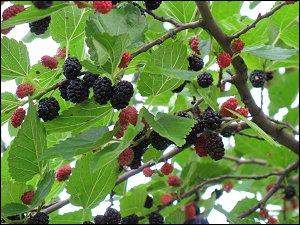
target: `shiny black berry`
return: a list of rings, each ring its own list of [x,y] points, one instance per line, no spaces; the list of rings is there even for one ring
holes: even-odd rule
[[[180,112],[176,112],[175,115],[181,117],[185,118],[189,118],[190,120],[191,116],[187,113],[189,112],[182,111],[178,111]]]
[[[184,88],[189,81],[184,81],[180,86],[175,89],[172,90],[173,93],[180,93]]]
[[[83,81],[88,88],[92,87],[95,82],[99,76],[100,75],[94,74],[92,73],[87,71],[86,73],[85,71],[85,74],[83,78]]]
[[[50,98],[44,98],[39,101],[38,107],[38,111],[39,117],[43,119],[45,122],[49,120],[53,120],[54,118],[58,117],[60,108],[58,101],[53,97],[48,97]]]
[[[79,79],[74,79],[76,80],[71,80],[70,83],[67,88],[67,95],[69,100],[74,103],[81,103],[87,99],[88,99],[90,91],[83,81]]]
[[[163,1],[144,1],[144,6],[145,4],[146,9],[150,10],[154,10],[158,8],[159,8],[159,7],[162,2]]]
[[[93,86],[94,96],[95,101],[101,105],[105,104],[111,99],[113,92],[113,88],[112,83],[110,79],[106,77],[98,77]]]
[[[220,114],[217,112],[216,112],[210,108],[207,108],[209,109],[205,110],[204,114],[201,119],[200,122],[202,126],[204,129],[215,130],[221,128],[222,120]]]
[[[260,88],[264,86],[265,79],[264,72],[261,70],[255,70],[251,72],[250,77],[250,81],[253,87],[256,88]]]
[[[163,224],[164,222],[164,218],[160,213],[156,212],[152,212],[149,216],[149,224]]]
[[[94,217],[94,223],[97,224],[107,224],[107,221],[105,216],[103,215],[98,215]]]
[[[120,214],[116,209],[112,208],[107,208],[106,213],[105,211],[104,217],[106,218],[107,224],[119,224],[121,221],[121,216]]]
[[[138,224],[138,222],[139,220],[137,215],[136,214],[132,214],[126,217],[122,218],[121,224]]]
[[[130,100],[133,95],[134,91],[133,86],[130,82],[123,80],[122,79],[115,87],[114,85],[113,94],[111,99],[111,103],[114,109],[118,109],[116,110],[122,109],[129,105]]]
[[[33,217],[30,217],[29,222],[29,224],[49,224],[49,216],[46,214],[42,212],[40,212],[36,213]]]
[[[147,195],[144,206],[146,208],[151,208],[153,205],[153,198],[151,196]]]
[[[189,65],[189,69],[194,71],[198,71],[202,69],[204,65],[204,63],[202,59],[203,58],[201,58],[197,55],[193,54],[192,56],[188,57]]]
[[[172,142],[166,138],[161,136],[156,132],[154,131],[152,131],[150,136],[150,140],[153,147],[158,150],[165,150],[171,143],[172,145]]]
[[[67,95],[67,89],[70,83],[70,80],[66,80],[60,85],[59,90],[61,96],[64,100],[68,101],[69,99]]]
[[[210,132],[212,133],[208,133],[207,136],[204,148],[208,154],[211,158],[217,161],[223,158],[225,151],[224,145],[222,139],[222,138],[219,134],[215,132]]]
[[[289,185],[285,187],[284,190],[284,194],[285,194],[284,198],[288,200],[292,199],[296,194],[296,190],[294,186],[290,185]]]
[[[51,19],[51,17],[49,16],[44,18],[40,20],[38,20],[30,23],[29,22],[30,32],[35,34],[38,35],[42,34],[46,32],[49,26]]]
[[[76,79],[80,74],[80,70],[81,72],[82,67],[79,61],[76,57],[68,57],[65,61],[62,67],[63,72],[64,76],[68,79]]]
[[[37,8],[41,10],[46,9],[52,6],[52,2],[54,1],[32,1],[33,5]]]
[[[212,85],[213,81],[213,78],[211,74],[207,72],[203,72],[197,77],[197,81],[200,87],[205,88],[206,88]]]

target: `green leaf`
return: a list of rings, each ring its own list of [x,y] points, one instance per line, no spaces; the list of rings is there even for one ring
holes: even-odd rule
[[[47,9],[43,10],[40,10],[33,6],[32,6],[28,8],[22,12],[19,13],[15,16],[1,23],[1,30],[17,25],[25,23],[27,23],[39,20],[44,18],[65,7],[70,6],[70,3],[68,3],[61,1],[53,1],[53,5]]]
[[[3,92],[5,93],[1,93],[1,111],[9,110],[19,105],[19,104],[18,100],[16,96],[9,92]],[[1,125],[5,124],[10,118],[13,111],[10,112],[1,114]]]
[[[211,10],[214,17],[217,21],[220,21],[232,16],[239,17],[240,17],[240,10],[243,3],[244,2],[234,1],[216,1],[214,2],[213,2]]]
[[[159,160],[163,153],[163,151],[157,151],[154,147],[150,146],[144,154],[143,157],[143,162],[145,162],[145,163],[151,160],[154,160],[156,162]]]
[[[180,147],[180,146],[184,145],[186,135],[188,135],[196,121],[194,120],[166,114],[158,112],[155,118],[147,109],[143,108],[140,110],[140,114],[145,118],[147,122],[150,126],[151,127],[162,136],[172,141],[178,146]],[[180,129],[177,128],[180,127]]]
[[[84,9],[80,9],[76,6],[71,6],[73,7],[69,7],[63,8],[63,9],[52,14],[51,23],[50,25],[51,33],[53,40],[59,43],[71,43],[83,39],[84,35],[84,30],[86,21],[88,16],[91,11],[91,10]]]
[[[21,42],[17,42],[16,40],[7,38],[8,37],[2,37],[1,40],[1,81],[5,81],[13,79],[20,77],[23,77],[28,75],[30,64],[28,52],[26,46]]]
[[[99,169],[95,171],[91,171],[90,164],[91,154],[88,154],[76,162],[76,166],[72,170],[72,174],[69,178],[66,189],[67,189],[67,193],[71,195],[70,201],[73,205],[80,206],[84,207],[84,209],[90,209],[96,207],[112,190],[118,177],[119,166],[116,160]]]
[[[89,19],[88,24],[93,32],[100,33],[106,33],[112,36],[118,36],[124,34],[129,34],[129,42],[126,44],[135,45],[139,42],[144,40],[144,36],[143,34],[146,29],[146,20],[144,16],[142,16],[139,9],[131,4],[127,4],[126,6],[121,8],[117,10],[113,10],[109,13],[105,14],[98,13],[90,15]]]
[[[275,47],[270,45],[265,45],[267,46],[261,46],[245,47],[243,51],[255,56],[267,59],[274,60],[282,60],[287,59],[294,55],[297,51],[296,49],[284,49],[279,47]]]
[[[32,199],[31,206],[32,209],[38,206],[44,201],[46,197],[50,192],[54,182],[55,178],[55,171],[49,171],[43,175],[43,177],[40,181],[37,186],[37,190],[35,192],[34,198]]]
[[[299,49],[299,26],[295,25],[292,26],[280,35],[281,40],[286,44],[296,49]]]
[[[8,161],[7,161],[9,149],[7,149],[3,154],[1,157],[1,185],[3,181],[4,182],[9,182],[11,179],[11,177],[9,173]]]
[[[184,224],[185,219],[185,215],[183,211],[181,209],[177,209],[177,210],[169,214],[170,215],[166,217],[164,225],[165,224]]]
[[[61,157],[66,160],[71,160],[75,156],[89,152],[96,148],[100,147],[105,144],[112,139],[116,131],[109,132],[108,128],[101,126],[102,127],[97,127],[83,132],[75,136],[58,143],[44,153],[42,157],[44,159],[54,158],[57,157]]]
[[[1,216],[9,216],[19,214],[24,212],[28,210],[28,206],[24,205],[25,204],[15,203],[11,203],[7,204],[1,208]]]
[[[226,109],[238,117],[238,119],[239,119],[245,122],[246,123],[257,132],[259,136],[263,137],[266,141],[273,145],[273,146],[280,147],[280,143],[279,145],[276,141],[274,141],[272,137],[271,137],[262,130],[258,125],[247,119],[245,117],[234,111],[229,109]]]
[[[139,187],[137,187],[133,189],[126,193],[122,199],[120,199],[120,212],[122,217],[129,216],[127,215],[133,214],[141,210],[144,206],[147,195],[147,191],[145,187],[143,186]]]
[[[258,202],[259,201],[254,198],[250,199],[251,198],[245,198],[243,199],[237,203],[233,209],[231,210],[230,214],[237,217],[240,214],[246,211],[254,205],[258,203]]]
[[[59,215],[52,217],[51,218],[49,223],[52,224],[82,224],[84,215],[89,217],[91,218],[88,220],[92,220],[92,215],[90,210],[89,209],[87,213],[82,209],[79,210],[74,212],[66,213],[62,214],[64,215]],[[86,215],[87,214],[89,215]]]
[[[113,108],[109,105],[102,105],[96,104],[92,99],[87,101],[76,105],[62,112],[57,119],[51,121],[47,121],[45,124],[46,129],[48,134],[64,131],[64,132],[71,131],[74,135],[80,133],[81,131],[89,129],[89,128],[104,125],[108,125],[110,119],[113,112]]]
[[[8,159],[9,171],[13,179],[17,181],[27,181],[33,178],[37,174],[42,174],[44,166],[44,162],[39,160],[42,154],[47,148],[46,141],[46,133],[44,128],[38,117],[36,109],[32,101],[30,99],[29,105],[29,109],[26,116],[24,121],[17,135],[13,141],[9,153]]]
[[[210,54],[211,42],[211,40],[209,39],[207,40],[203,40],[199,41],[198,48],[200,52],[203,56],[208,55]]]

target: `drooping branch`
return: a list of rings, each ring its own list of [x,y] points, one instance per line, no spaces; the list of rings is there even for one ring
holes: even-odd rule
[[[234,80],[234,84],[236,87],[240,95],[243,102],[248,109],[253,119],[251,120],[255,123],[278,142],[293,151],[294,153],[299,154],[299,142],[286,132],[279,126],[270,121],[260,108],[256,104],[251,94],[247,83],[248,77],[247,73],[248,69],[244,61],[240,56],[236,56],[232,61],[232,64],[235,70],[236,75]],[[202,16],[202,27],[208,31],[216,40],[223,49],[224,51],[233,55],[230,45],[231,44],[231,40],[221,29],[218,25],[213,17],[206,1],[196,1],[196,4],[200,13]]]

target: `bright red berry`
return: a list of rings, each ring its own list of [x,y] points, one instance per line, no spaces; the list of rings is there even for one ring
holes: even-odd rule
[[[237,40],[236,40],[232,43],[231,47],[232,51],[236,54],[241,53],[241,52],[243,49],[245,44],[244,43],[244,42],[239,39]]]
[[[259,215],[260,213],[260,218],[263,219],[265,219],[269,217],[268,210],[265,208],[261,209],[260,208]]]
[[[160,200],[163,205],[165,205],[171,202],[172,200],[173,202],[174,197],[170,194],[164,194],[161,198]]]
[[[35,89],[34,88],[31,84],[21,84],[17,87],[16,94],[18,97],[19,98],[23,98],[29,95],[31,96],[34,92]]]
[[[124,125],[129,123],[135,126],[137,122],[138,116],[138,111],[132,106],[128,106],[124,109],[122,109],[119,115],[119,124]]]
[[[268,219],[267,224],[277,224],[278,223],[277,219],[271,217],[269,218]]]
[[[19,13],[25,10],[24,6],[22,5],[13,5],[9,7],[3,11],[2,16],[3,19],[2,22],[9,19],[10,18],[15,16]],[[14,26],[3,30],[1,30],[1,34],[8,34],[14,27]]]
[[[239,108],[235,111],[246,118],[248,117],[249,112],[248,108],[241,108],[243,107]]]
[[[177,176],[169,176],[167,181],[170,186],[172,186],[176,187],[180,186],[182,182],[180,178]]]
[[[194,37],[190,39],[189,44],[191,48],[196,54],[200,54],[200,52],[198,48],[199,40],[197,37]]]
[[[231,63],[231,57],[229,53],[224,52],[220,54],[219,54],[217,58],[217,62],[219,66],[221,69],[224,68],[228,67]]]
[[[73,1],[77,6],[77,7],[81,9],[82,8],[86,8],[86,5],[81,2],[83,1]],[[87,2],[89,1],[85,1],[83,2]]]
[[[118,157],[118,161],[119,165],[123,166],[127,166],[128,165],[133,161],[134,155],[134,151],[130,148],[126,148]]]
[[[266,191],[269,192],[271,188],[274,188],[272,187],[276,184],[272,183],[268,185],[267,184]]]
[[[58,64],[58,60],[56,58],[46,55],[42,57],[41,60],[42,65],[43,65],[48,68],[50,69],[54,69],[57,68]]]
[[[162,165],[161,172],[165,175],[169,175],[171,172],[172,174],[173,168],[172,164],[170,164],[166,162],[163,166]]]
[[[225,191],[228,193],[232,190],[233,186],[233,185],[229,180],[227,183],[226,181],[223,185],[224,192]]]
[[[120,68],[124,68],[128,67],[129,61],[130,63],[131,56],[132,55],[127,52],[124,52],[122,56],[121,62],[120,63],[118,67]]]
[[[72,171],[72,167],[71,169],[70,165],[64,165],[66,166],[61,166],[56,173],[56,180],[60,182],[60,181],[64,181],[68,179]]]
[[[208,155],[205,149],[204,150],[205,142],[206,140],[205,135],[200,135],[196,140],[194,145],[196,152],[200,157],[204,157],[208,156]]]
[[[105,14],[111,11],[112,7],[113,7],[112,2],[113,1],[93,1],[93,7],[96,11],[100,13]]]
[[[151,177],[156,171],[157,170],[153,170],[149,168],[144,168],[143,171],[144,176],[147,177]]]
[[[16,128],[20,126],[22,123],[25,117],[26,111],[22,108],[18,108],[12,115],[10,121],[12,126]]]
[[[29,205],[30,205],[35,194],[35,192],[33,191],[27,191],[29,192],[25,192],[22,196],[21,199],[24,204]]]
[[[59,48],[56,54],[60,59],[64,59],[66,56],[66,48]]]
[[[229,109],[235,111],[238,105],[238,100],[235,98],[231,98],[229,99],[221,105],[220,110],[219,112],[221,116],[225,117],[229,117],[232,116],[232,113],[226,109]]]
[[[194,202],[192,202],[188,204],[185,207],[185,219],[187,220],[191,220],[195,218],[196,214],[196,207]]]
[[[124,133],[127,129],[129,125],[129,123],[122,125],[118,122],[120,121],[117,121],[114,126],[114,129],[120,125],[121,125],[121,128],[114,136],[118,139],[124,136]]]

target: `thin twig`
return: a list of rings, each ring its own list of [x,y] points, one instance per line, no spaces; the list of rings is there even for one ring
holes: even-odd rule
[[[223,159],[230,160],[236,162],[238,165],[243,164],[256,164],[264,166],[268,166],[269,165],[267,161],[266,160],[256,159],[251,158],[249,159],[242,159],[227,155],[223,156]]]
[[[264,140],[262,141],[266,140],[262,137],[257,135],[250,134],[243,132],[237,132],[237,134],[238,134],[252,138],[253,138],[260,140]]]
[[[172,24],[176,27],[178,27],[182,24],[172,18],[167,18],[160,16],[157,15],[150,10],[146,9],[142,9],[150,15],[155,19],[162,22],[168,22]]]
[[[286,126],[286,127],[291,129],[294,134],[299,135],[299,131],[293,127],[290,123],[286,122],[284,122],[270,118],[270,117],[268,117],[269,119],[270,120],[275,123],[278,124],[280,124]]]
[[[193,106],[185,110],[179,111],[182,112],[192,112],[193,110],[198,108],[198,106],[205,100],[202,98],[201,97],[198,101],[197,99]]]

